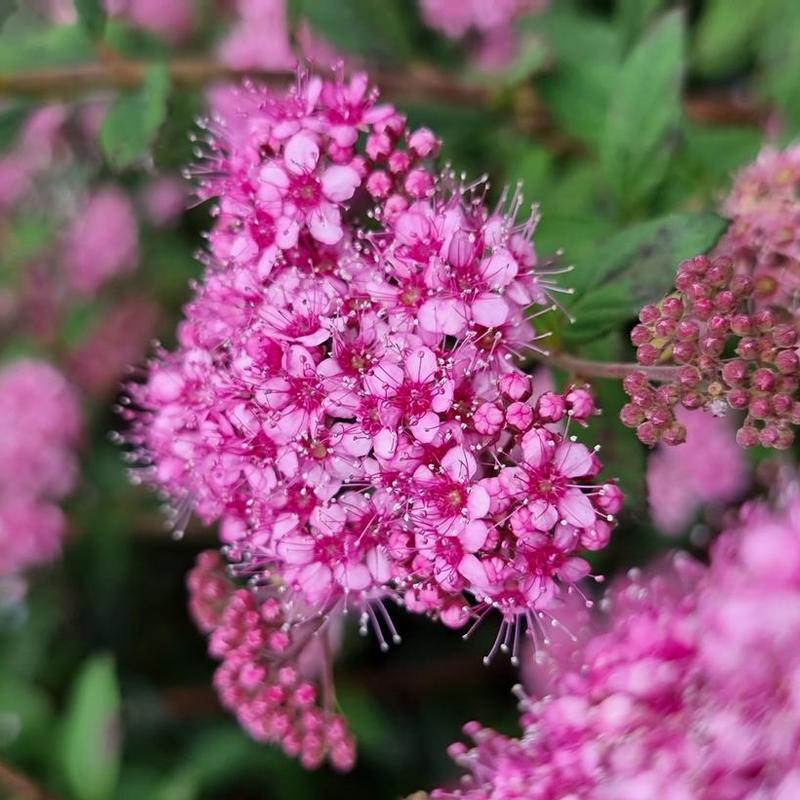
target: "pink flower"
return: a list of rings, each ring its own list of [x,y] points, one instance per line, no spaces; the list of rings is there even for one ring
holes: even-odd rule
[[[98,189],[88,197],[64,235],[64,247],[63,264],[68,282],[75,291],[84,294],[92,293],[113,277],[131,270],[135,267],[138,254],[138,236],[136,219],[130,201],[122,191],[111,185]]]
[[[748,482],[749,469],[744,455],[736,443],[733,427],[727,419],[715,417],[703,411],[688,411],[680,409],[678,419],[687,428],[687,442],[673,447],[662,447],[648,456],[647,476],[648,498],[654,522],[663,532],[674,535],[682,532],[692,520],[697,510],[708,504],[723,505],[732,501],[744,491]]]
[[[44,362],[23,359],[7,364],[0,372],[0,576],[12,574],[52,559],[58,552],[65,527],[64,517],[56,503],[73,490],[77,477],[76,449],[82,426],[79,405],[74,391],[59,372]]]
[[[520,738],[511,738],[471,722],[464,729],[475,745],[451,745],[450,754],[469,776],[460,789],[432,791],[435,800],[542,800],[668,797],[719,800],[791,797],[798,785],[797,738],[800,734],[800,707],[795,699],[800,667],[796,643],[800,627],[800,514],[796,487],[790,487],[783,509],[771,510],[759,504],[744,508],[732,527],[714,544],[709,568],[680,553],[642,575],[637,572],[618,580],[605,598],[603,619],[587,620],[585,609],[567,607],[556,614],[556,638],[560,623],[581,634],[561,636],[546,653],[549,664],[536,670],[534,696],[521,695]]]
[[[177,43],[187,38],[193,31],[195,24],[195,10],[193,0],[170,0],[166,3],[159,0],[104,0],[109,14],[126,18],[134,25],[153,31],[173,43]]]
[[[316,240],[325,244],[336,244],[343,236],[339,204],[350,199],[362,180],[357,171],[348,165],[334,164],[319,172],[320,147],[312,136],[306,133],[297,133],[286,142],[282,161],[268,162],[260,171],[258,196],[265,210],[275,218],[277,231],[276,242],[284,250],[296,245],[301,226],[305,225]]]

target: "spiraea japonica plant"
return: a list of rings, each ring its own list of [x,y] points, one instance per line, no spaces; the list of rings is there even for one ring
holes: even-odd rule
[[[521,367],[530,352],[543,352],[536,316],[556,308],[558,266],[540,258],[533,243],[538,210],[524,211],[521,190],[504,190],[491,205],[486,179],[470,182],[434,161],[440,142],[428,128],[410,129],[403,115],[378,100],[365,75],[323,77],[302,73],[286,94],[248,85],[237,94],[235,112],[209,117],[196,144],[203,154],[193,172],[200,197],[214,199],[214,223],[204,257],[205,271],[178,331],[178,349],[159,352],[143,382],[130,384],[129,440],[140,463],[133,474],[168,493],[178,531],[194,513],[207,523],[219,520],[222,551],[234,575],[250,588],[235,595],[238,636],[218,673],[220,686],[253,682],[247,676],[296,671],[296,662],[338,615],[353,613],[384,647],[401,640],[389,609],[394,603],[468,632],[495,611],[501,623],[489,659],[502,648],[517,662],[522,634],[546,640],[553,605],[591,571],[581,552],[606,546],[623,499],[616,484],[601,479],[598,452],[579,442],[574,432],[596,413],[591,391],[579,384],[560,392],[541,391]],[[223,696],[252,730],[248,704],[294,688],[255,680],[242,697],[225,687]],[[284,733],[261,733],[316,763],[327,739],[314,727],[310,752],[292,725]],[[282,647],[273,645],[264,625],[283,632]],[[329,747],[334,765],[349,767],[348,757]],[[259,647],[237,642],[256,638]]]

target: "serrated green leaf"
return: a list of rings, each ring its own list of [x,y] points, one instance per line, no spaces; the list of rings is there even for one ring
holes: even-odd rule
[[[75,7],[77,12],[79,21],[93,39],[100,39],[104,35],[107,17],[103,0],[74,0]]]
[[[413,45],[407,21],[407,9],[395,0],[338,0],[334,2],[327,0],[300,0],[291,12],[308,20],[310,26],[337,48],[384,61],[406,61],[413,55]]]
[[[598,286],[612,284],[625,289],[630,299],[630,313],[634,314],[641,305],[659,297],[672,285],[678,263],[684,259],[707,251],[712,247],[725,229],[725,220],[710,211],[698,214],[677,213],[629,226],[613,236],[576,263],[571,283],[576,289],[575,305]]]
[[[133,92],[120,95],[107,113],[101,128],[100,139],[104,154],[111,165],[117,169],[122,169],[143,158],[147,152],[166,116],[168,99],[170,90],[170,79],[167,67],[163,64],[155,64],[148,70],[141,88]]]
[[[621,68],[606,121],[601,155],[608,184],[623,215],[628,217],[644,205],[663,180],[678,140],[682,115],[681,88],[684,65],[684,16],[679,10],[664,16],[633,49]]]
[[[612,26],[600,18],[578,12],[554,3],[548,12],[523,20],[523,27],[541,36],[551,49],[554,63],[552,71],[541,78],[537,85],[542,97],[561,129],[594,148],[600,144],[609,102],[617,76],[620,60],[620,40]],[[592,53],[591,59],[587,59],[586,53]]]
[[[120,758],[120,698],[113,658],[108,655],[97,655],[85,662],[73,686],[64,729],[63,756],[64,775],[71,792],[70,796],[82,800],[104,800],[113,797],[117,781]]]

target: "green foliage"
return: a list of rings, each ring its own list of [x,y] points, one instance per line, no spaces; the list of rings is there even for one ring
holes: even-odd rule
[[[103,0],[74,0],[80,23],[84,26],[89,35],[94,39],[101,39],[105,31],[106,21],[106,12]]]
[[[682,113],[681,90],[684,67],[684,24],[682,12],[674,11],[664,16],[633,49],[622,65],[608,110],[602,146],[602,158],[609,186],[623,216],[630,216],[658,189],[665,176],[679,138]]]
[[[119,170],[145,158],[166,116],[170,87],[169,71],[166,65],[156,63],[147,70],[141,89],[120,95],[109,110],[103,122],[100,139],[104,154],[112,167]]]
[[[414,51],[407,4],[396,0],[340,0],[334,3],[329,0],[294,0],[291,11],[295,16],[306,18],[315,31],[338,48],[364,56],[389,62],[406,61],[411,58]]]
[[[114,796],[118,776],[121,740],[120,697],[113,658],[107,655],[98,655],[90,658],[83,666],[74,683],[65,722],[62,759],[64,774],[72,795],[78,800],[104,800]]]
[[[677,264],[682,260],[710,249],[724,230],[725,222],[714,213],[676,213],[625,228],[579,260],[570,281],[577,293],[569,311],[576,317],[576,323],[565,330],[565,338],[572,343],[589,341],[616,328],[632,317],[643,304],[657,300],[672,286]]]

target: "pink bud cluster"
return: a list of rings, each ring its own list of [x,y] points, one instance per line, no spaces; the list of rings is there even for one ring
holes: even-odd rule
[[[730,257],[736,272],[751,277],[753,281],[753,301],[757,308],[772,306],[794,311],[800,283],[800,145],[796,144],[784,150],[767,147],[760,153],[755,162],[744,169],[736,178],[732,189],[723,206],[723,214],[730,219],[730,226],[715,249],[715,255]]]
[[[797,394],[800,383],[800,359],[797,354],[798,326],[788,309],[752,308],[753,279],[735,272],[730,258],[698,256],[680,263],[673,292],[659,303],[643,307],[639,315],[640,323],[633,328],[630,339],[637,348],[637,360],[646,369],[627,375],[623,385],[631,401],[622,408],[621,419],[626,425],[636,428],[638,438],[646,444],[679,444],[685,440],[686,429],[674,416],[678,404],[688,409],[704,409],[722,416],[729,408],[746,413],[736,437],[741,446],[761,445],[781,449],[789,447],[794,439],[793,427],[800,423],[800,403]],[[671,360],[676,365],[675,380],[653,387],[647,377],[646,368]]]
[[[77,476],[76,448],[81,428],[81,413],[76,395],[60,373],[44,362],[24,359],[7,364],[0,369],[0,577],[11,575],[52,559],[58,553],[65,526],[65,520],[57,504],[73,489]]]
[[[430,797],[470,800],[608,800],[612,798],[694,800],[789,800],[800,792],[800,705],[797,701],[800,657],[796,644],[800,627],[800,504],[795,496],[784,511],[773,512],[760,505],[745,509],[733,528],[718,539],[708,568],[681,554],[645,575],[635,571],[614,586],[604,604],[607,615],[579,646],[579,665],[554,670],[541,697],[521,695],[522,738],[510,738],[473,722],[464,727],[474,746],[452,745],[451,754],[467,773],[460,790],[435,790]]]
[[[304,76],[284,97],[253,86],[241,92],[239,111],[210,121],[203,143],[207,158],[198,170],[201,196],[217,198],[206,271],[179,329],[177,351],[160,353],[145,383],[131,386],[130,440],[144,467],[138,473],[172,497],[179,529],[192,511],[208,523],[219,518],[226,554],[240,572],[281,584],[316,614],[354,606],[386,647],[382,628],[397,638],[382,600],[394,599],[456,627],[495,608],[504,613],[500,644],[507,646],[524,620],[537,624],[563,584],[570,585],[589,571],[577,551],[605,546],[622,496],[614,484],[594,484],[601,466],[596,454],[554,423],[585,422],[595,411],[590,393],[581,386],[537,398],[517,359],[537,344],[530,307],[552,308],[552,269],[538,258],[531,239],[537,216],[517,221],[521,199],[517,191],[492,210],[485,205],[485,181],[467,187],[449,172],[435,173],[430,162],[440,143],[428,129],[411,130],[397,110],[377,103],[364,75],[348,81]]]
[[[289,624],[291,611],[273,590],[237,589],[227,577],[225,568],[217,551],[206,551],[199,555],[196,566],[189,574],[190,608],[199,628],[209,634],[209,654],[222,662],[215,672],[214,683],[223,706],[234,712],[240,724],[257,741],[279,744],[287,755],[298,758],[307,769],[316,768],[327,758],[336,769],[349,770],[355,762],[355,743],[343,717],[332,711],[330,697],[319,702],[317,685],[303,674],[303,656],[316,641],[315,637],[326,620],[309,618],[301,627]]]

